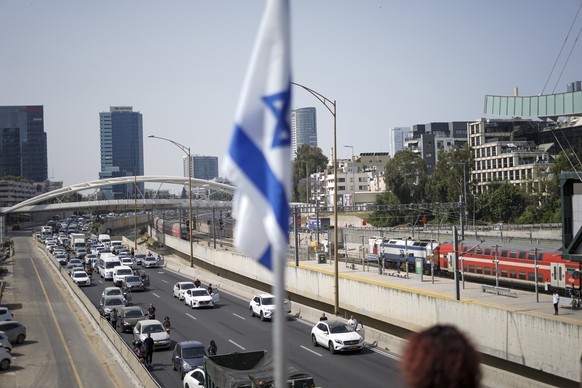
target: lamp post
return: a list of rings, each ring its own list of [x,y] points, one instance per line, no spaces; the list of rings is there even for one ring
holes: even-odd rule
[[[344,145],[345,148],[350,148],[351,150],[351,155],[352,167],[351,165],[352,173],[352,208],[355,204],[355,193],[356,189],[355,184],[356,186],[355,179],[355,174],[354,170],[355,166],[354,155],[354,146],[348,145]]]
[[[189,200],[189,215],[188,228],[190,251],[190,267],[193,267],[193,248],[192,231],[193,229],[191,224],[193,219],[192,214],[192,169],[191,152],[190,147],[187,147],[177,142],[167,138],[156,136],[152,134],[147,137],[152,138],[168,141],[177,147],[187,155],[188,159],[188,168],[189,188],[188,192]]]
[[[337,191],[337,130],[336,121],[337,117],[336,112],[336,100],[331,100],[321,94],[310,88],[301,84],[292,81],[291,84],[302,88],[314,96],[326,107],[333,117],[333,157],[334,193],[333,197],[334,201],[333,207],[334,211],[334,242],[333,249],[334,271],[334,285],[335,289],[334,302],[334,312],[337,316],[339,313],[339,288],[338,265],[338,236]]]

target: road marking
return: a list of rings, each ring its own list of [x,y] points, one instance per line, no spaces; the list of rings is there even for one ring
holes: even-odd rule
[[[228,341],[230,342],[236,346],[243,350],[247,350],[245,348],[235,342],[231,340]]]
[[[160,296],[155,293],[153,293],[151,294],[158,298],[160,298]]]
[[[312,350],[302,345],[300,347],[320,357],[322,357],[322,354],[319,354],[319,353]]]
[[[186,313],[186,315],[195,320],[197,320],[197,318],[188,313]]]
[[[48,306],[52,317],[57,329],[60,338],[64,347],[68,359],[78,384],[82,388],[84,387],[74,362],[68,346],[66,342],[61,328],[56,318],[56,316],[50,300],[47,293],[34,261],[31,258],[31,262],[36,273],[39,282],[42,289]]]
[[[389,358],[393,359],[397,361],[400,361],[400,357],[397,356],[393,354],[374,348],[369,347],[367,348],[377,353]]]
[[[239,315],[235,313],[233,313],[233,315],[243,320],[246,320],[246,318]]]
[[[169,282],[163,279],[161,279],[162,282],[167,283]]]

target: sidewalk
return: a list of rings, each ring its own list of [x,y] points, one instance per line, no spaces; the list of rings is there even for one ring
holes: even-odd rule
[[[567,321],[571,323],[582,324],[582,309],[577,309],[560,308],[559,315],[555,317],[552,296],[543,292],[543,286],[539,286],[539,304],[536,300],[535,292],[516,290],[510,290],[518,296],[512,297],[483,292],[481,284],[470,282],[459,281],[460,300],[467,303],[473,303],[515,312],[523,312],[543,316],[554,319]],[[369,282],[421,294],[453,300],[456,298],[455,280],[434,276],[434,285],[430,275],[423,275],[422,283],[414,272],[409,272],[409,279],[405,278],[406,274],[402,270],[399,275],[394,269],[387,270],[384,275],[380,275],[377,268],[365,266],[364,270],[361,264],[356,264],[354,269],[348,268],[345,262],[339,261],[338,266],[339,276],[365,282]],[[314,261],[300,261],[300,267],[323,272],[334,275],[334,263],[319,264]]]

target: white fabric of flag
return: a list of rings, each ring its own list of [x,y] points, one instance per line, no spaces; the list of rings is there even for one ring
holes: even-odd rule
[[[244,83],[236,114],[234,132],[223,168],[223,174],[237,187],[233,208],[233,215],[236,220],[235,247],[272,270],[274,259],[285,260],[287,256],[289,217],[289,201],[291,176],[290,147],[291,143],[290,116],[291,96],[290,85],[290,28],[288,0],[268,0]]]

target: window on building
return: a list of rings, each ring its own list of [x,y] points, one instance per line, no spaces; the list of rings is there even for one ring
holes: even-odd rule
[[[489,267],[484,267],[484,274],[487,275],[491,275],[491,268]]]

